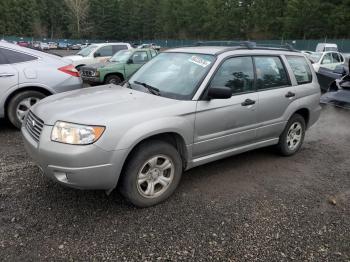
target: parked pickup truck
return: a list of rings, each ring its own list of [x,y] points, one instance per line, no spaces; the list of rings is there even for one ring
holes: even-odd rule
[[[105,62],[109,59],[116,53],[121,50],[132,49],[131,45],[127,43],[101,43],[99,44],[92,44],[78,52],[76,55],[71,56],[67,56],[64,58],[70,59],[77,70],[81,71],[80,70],[82,66],[89,65],[97,63]]]
[[[105,84],[118,84],[128,78],[144,64],[150,60],[158,54],[156,50],[149,48],[151,49],[142,49],[126,50],[122,50],[118,52],[110,59],[104,63],[99,63],[87,66],[81,67],[81,76],[84,82],[88,83],[92,85]]]

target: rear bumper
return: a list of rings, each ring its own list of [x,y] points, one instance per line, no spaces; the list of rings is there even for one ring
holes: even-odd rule
[[[39,142],[35,141],[28,132],[25,127],[22,127],[22,132],[25,148],[28,153],[41,170],[45,176],[63,185],[74,188],[81,189],[106,190],[110,190],[116,187],[125,157],[126,152],[122,150],[118,151],[106,151],[94,145],[78,146],[58,143],[50,141],[51,126],[44,126]]]

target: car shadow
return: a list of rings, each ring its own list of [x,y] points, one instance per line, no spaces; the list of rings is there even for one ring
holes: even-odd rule
[[[13,132],[20,131],[14,127],[7,119],[0,119],[0,133],[5,132],[6,132],[15,131]]]

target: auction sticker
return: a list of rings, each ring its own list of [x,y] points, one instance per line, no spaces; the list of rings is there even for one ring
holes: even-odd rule
[[[192,56],[189,60],[191,62],[201,66],[205,68],[206,67],[211,64],[211,62],[200,57],[196,56]]]

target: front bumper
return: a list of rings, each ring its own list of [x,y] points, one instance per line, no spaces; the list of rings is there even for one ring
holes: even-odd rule
[[[50,141],[51,126],[44,126],[40,138],[39,142],[35,141],[30,135],[23,125],[22,132],[25,148],[28,153],[43,172],[45,176],[59,183],[69,187],[81,189],[106,190],[111,190],[116,187],[123,163],[125,159],[125,151],[121,150],[117,151],[106,151],[93,144],[84,146],[69,145]]]
[[[81,76],[81,77],[83,81],[83,82],[88,83],[103,83],[101,82],[99,77],[93,77]]]

